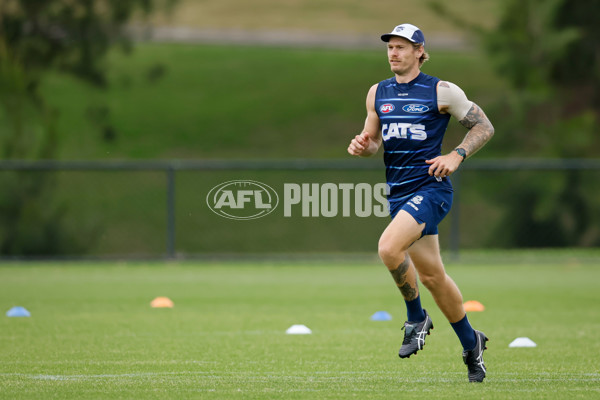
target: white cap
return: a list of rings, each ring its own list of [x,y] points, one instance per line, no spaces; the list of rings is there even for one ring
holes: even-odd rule
[[[392,32],[385,34],[381,36],[381,41],[388,42],[392,36],[402,37],[412,42],[424,45],[425,43],[425,39],[424,35],[421,30],[417,27],[411,24],[403,24],[396,26]]]

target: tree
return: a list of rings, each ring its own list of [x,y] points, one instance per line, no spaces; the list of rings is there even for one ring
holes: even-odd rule
[[[56,126],[59,111],[49,106],[38,89],[49,71],[57,71],[74,76],[99,88],[107,85],[105,58],[110,49],[117,46],[126,51],[131,50],[131,43],[124,29],[126,23],[134,16],[143,18],[158,8],[171,8],[177,0],[3,0],[0,5],[0,142],[3,159],[54,159],[60,142]],[[61,253],[82,245],[81,232],[67,232],[63,225],[68,211],[53,199],[54,175],[47,173],[4,173],[0,177],[3,189],[0,195],[0,251],[3,255],[18,254],[44,254]]]
[[[493,119],[497,132],[492,145],[513,156],[567,158],[596,157],[600,142],[600,136],[596,133],[600,115],[600,27],[596,17],[600,11],[600,2],[593,0],[508,0],[502,3],[502,11],[495,29],[486,29],[466,22],[437,0],[430,5],[441,14],[459,23],[480,39],[484,49],[493,62],[496,70],[511,86],[511,95],[499,101],[497,108],[502,110],[503,118]],[[590,194],[585,195],[575,186],[584,181],[579,171],[570,171],[551,183],[539,184],[532,182],[530,174],[514,176],[509,196],[501,200],[500,206],[506,210],[505,221],[494,234],[495,240],[503,231],[505,245],[530,246],[555,246],[592,245],[600,243],[600,233],[591,223],[591,210],[599,205]]]

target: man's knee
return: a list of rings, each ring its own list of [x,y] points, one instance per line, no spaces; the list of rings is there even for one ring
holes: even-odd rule
[[[445,283],[447,275],[444,270],[439,271],[435,271],[431,273],[425,273],[419,272],[419,278],[422,283],[426,288],[430,290],[434,290],[439,287],[442,287]]]
[[[397,268],[400,263],[404,262],[407,258],[406,249],[396,245],[390,241],[382,237],[379,242],[378,249],[378,253],[380,258],[385,265],[391,270]]]

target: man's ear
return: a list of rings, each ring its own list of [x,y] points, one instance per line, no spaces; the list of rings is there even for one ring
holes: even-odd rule
[[[422,46],[418,46],[417,51],[417,58],[419,58],[424,54],[425,50],[424,51],[424,46],[420,45]]]

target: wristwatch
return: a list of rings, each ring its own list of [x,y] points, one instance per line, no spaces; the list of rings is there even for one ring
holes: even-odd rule
[[[462,160],[463,162],[466,158],[466,151],[462,148],[455,148],[454,151],[455,151],[464,159]]]

